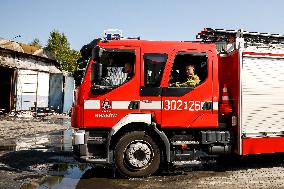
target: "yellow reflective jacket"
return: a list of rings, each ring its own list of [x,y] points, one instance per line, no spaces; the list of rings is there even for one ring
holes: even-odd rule
[[[194,87],[200,83],[200,81],[199,77],[195,74],[193,75],[188,77],[187,79],[188,80],[183,83],[177,85],[180,87]]]

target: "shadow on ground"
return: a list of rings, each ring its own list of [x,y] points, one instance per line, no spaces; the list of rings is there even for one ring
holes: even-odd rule
[[[45,152],[34,150],[22,150],[24,151],[19,151],[9,152],[1,156],[0,157],[0,163],[7,165],[8,167],[20,170],[29,170],[29,167],[41,164],[60,163],[69,163],[73,160],[74,163],[76,161],[72,159],[72,153],[70,152],[63,152],[65,151],[59,152]]]
[[[216,163],[203,164],[202,166],[188,166],[176,168],[173,168],[169,170],[162,170],[157,174],[161,176],[171,174],[169,175],[182,174],[187,172],[196,171],[214,171],[218,172],[233,171],[258,168],[284,167],[284,154],[269,154],[267,155],[251,155],[243,157],[235,156],[226,156],[218,158]],[[74,163],[78,163],[72,158],[72,152],[45,152],[34,150],[25,150],[19,151],[10,152],[0,156],[0,163],[5,164],[9,167],[20,170],[29,170],[29,167],[36,165],[43,164]],[[89,171],[95,174],[87,174],[86,177],[101,177],[108,178],[119,177],[119,174],[115,173],[113,169],[109,168],[96,167],[95,169],[100,171]]]

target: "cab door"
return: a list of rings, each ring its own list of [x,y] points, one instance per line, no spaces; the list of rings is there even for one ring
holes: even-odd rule
[[[100,88],[96,88],[95,90],[86,90],[85,95],[89,98],[84,98],[84,124],[85,128],[92,128],[96,127],[105,128],[111,128],[126,116],[129,114],[138,113],[139,109],[135,102],[139,101],[140,79],[140,47],[131,47],[111,46],[111,48],[104,48],[104,51],[101,56],[100,61],[102,65],[102,79],[98,84]],[[131,70],[129,74],[124,72],[126,62],[131,64]],[[83,81],[90,84],[90,79],[86,77]],[[84,88],[91,88],[91,86],[87,86]]]
[[[140,109],[141,113],[150,113],[154,122],[160,125],[161,123],[161,110],[162,106],[161,97],[162,90],[161,85],[162,78],[164,73],[165,67],[168,57],[167,50],[163,48],[159,48],[151,46],[144,46],[141,53],[141,76],[140,99]]]
[[[199,50],[192,50],[173,51],[173,60],[170,64],[170,70],[166,78],[168,78],[162,91],[162,127],[165,128],[216,128],[218,125],[218,114],[212,112],[215,107],[213,92],[213,58],[211,52],[200,52]],[[196,86],[184,86],[187,80],[188,76],[186,72],[186,66],[190,64],[195,68],[194,73],[199,77],[200,81]]]

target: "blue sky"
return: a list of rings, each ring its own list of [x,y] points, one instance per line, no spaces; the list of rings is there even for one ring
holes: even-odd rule
[[[125,37],[130,37],[141,36],[142,39],[159,40],[195,40],[195,35],[205,27],[229,29],[238,29],[242,28],[249,31],[276,33],[284,34],[284,1],[280,0],[261,1],[253,0],[239,0],[237,1],[221,0],[160,0],[88,0],[83,1],[75,0],[4,0],[0,1],[0,14],[1,23],[0,32],[0,37],[11,39],[18,35],[23,36],[14,40],[26,43],[30,42],[35,38],[39,38],[42,44],[45,45],[50,33],[54,29],[64,33],[67,36],[72,48],[79,50],[83,45],[89,43],[93,38],[102,37],[104,30],[110,28],[117,28],[122,30]]]

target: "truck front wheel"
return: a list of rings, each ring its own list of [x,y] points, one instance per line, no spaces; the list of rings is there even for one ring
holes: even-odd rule
[[[154,140],[150,136],[145,133],[141,131],[135,131],[126,134],[119,140],[116,146],[115,151],[115,163],[118,170],[123,176],[130,177],[145,177],[150,175],[157,171],[159,167],[160,163],[160,152],[159,148]]]

